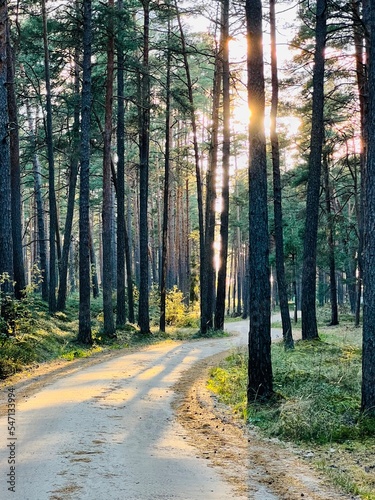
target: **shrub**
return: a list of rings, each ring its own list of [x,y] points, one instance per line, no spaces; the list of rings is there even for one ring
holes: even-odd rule
[[[166,299],[166,321],[167,325],[184,326],[186,315],[186,307],[184,303],[184,297],[183,292],[178,289],[176,285],[172,289],[167,292]]]

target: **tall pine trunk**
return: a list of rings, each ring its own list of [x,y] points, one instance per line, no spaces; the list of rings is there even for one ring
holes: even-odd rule
[[[42,299],[47,302],[49,294],[48,293],[49,282],[48,278],[47,257],[45,222],[45,218],[42,191],[42,182],[41,167],[36,148],[36,132],[34,129],[31,107],[28,99],[26,101],[26,109],[28,121],[29,137],[33,151],[33,158],[34,190],[36,209],[39,257],[39,268],[41,275],[42,282],[41,285]]]
[[[230,81],[229,58],[229,0],[223,0],[222,7],[221,38],[223,77],[222,75],[223,87],[223,137],[222,160],[222,207],[220,217],[220,260],[218,274],[214,324],[215,330],[224,330],[225,305],[228,249],[229,221],[229,179],[230,145]]]
[[[57,310],[56,297],[57,275],[56,238],[57,230],[58,232],[57,221],[56,194],[55,193],[55,172],[54,155],[53,138],[52,115],[52,99],[51,92],[50,69],[49,55],[48,34],[46,6],[46,0],[42,0],[43,37],[44,55],[45,87],[46,85],[46,134],[47,146],[48,168],[49,173],[48,178],[48,183],[49,189],[48,193],[49,207],[49,295],[49,311],[52,313]]]
[[[126,229],[125,216],[125,128],[124,81],[124,66],[125,60],[122,40],[118,40],[117,53],[117,145],[117,189],[116,191],[117,197],[117,281],[116,285],[117,291],[117,303],[116,326],[123,327],[126,322],[126,300],[125,277],[125,233]],[[123,4],[123,0],[118,0],[117,5],[118,13],[121,15],[124,9]]]
[[[360,113],[361,133],[360,168],[360,191],[359,200],[356,195],[356,206],[359,241],[358,240],[357,265],[358,274],[357,281],[357,289],[355,311],[355,325],[359,327],[361,308],[362,286],[362,262],[364,230],[363,227],[364,222],[363,217],[364,208],[363,203],[365,188],[364,184],[368,137],[366,127],[368,106],[367,70],[365,60],[365,56],[368,45],[364,35],[364,27],[368,20],[362,19],[359,10],[360,2],[352,1],[353,30],[355,50],[356,72]],[[368,9],[363,9],[365,14]]]
[[[250,149],[249,166],[249,273],[250,277],[249,306],[250,327],[249,336],[248,380],[247,397],[249,403],[259,399],[267,399],[273,394],[271,353],[270,298],[269,243],[267,201],[267,175],[266,144],[264,128],[265,102],[264,67],[262,39],[262,8],[260,0],[246,0],[247,37],[248,49],[247,58],[248,80],[248,101],[251,115],[249,129],[249,145]]]
[[[103,201],[102,210],[103,232],[102,238],[103,246],[103,304],[104,326],[104,334],[108,336],[114,336],[115,332],[112,299],[113,248],[112,247],[112,212],[113,208],[112,201],[111,162],[112,115],[113,86],[114,68],[114,25],[113,21],[114,11],[114,0],[108,0],[108,6],[110,19],[108,29],[107,56],[106,91],[105,98],[105,114],[103,158]]]
[[[160,285],[160,318],[159,325],[161,333],[166,331],[166,296],[167,292],[166,288],[167,266],[168,233],[169,195],[169,183],[170,161],[171,126],[170,124],[171,78],[171,51],[169,46],[170,40],[170,19],[168,19],[167,59],[166,78],[165,86],[166,92],[165,127],[165,145],[164,178],[163,207],[162,241],[162,245]]]
[[[83,0],[83,53],[82,76],[81,121],[80,177],[79,233],[79,324],[78,341],[87,344],[92,344],[90,309],[90,298],[91,284],[90,267],[90,230],[89,207],[90,185],[90,136],[91,98],[91,64],[92,42],[92,7],[91,0]]]
[[[283,333],[283,340],[286,348],[294,348],[294,343],[292,333],[292,329],[288,301],[287,285],[285,276],[284,257],[283,221],[282,208],[282,196],[280,166],[280,154],[276,120],[277,120],[279,88],[277,65],[276,36],[275,0],[270,0],[270,20],[271,42],[271,72],[272,86],[270,134],[272,154],[273,178],[274,212],[275,238],[276,262],[276,270],[278,290]]]
[[[339,325],[338,312],[337,287],[336,273],[335,252],[334,229],[334,223],[331,205],[331,189],[329,177],[329,165],[327,155],[324,154],[323,164],[324,168],[324,179],[325,197],[327,220],[328,220],[327,229],[327,237],[329,260],[330,290],[331,321],[329,325]]]
[[[374,58],[375,42],[375,3],[373,0],[369,2],[370,8],[369,31],[370,35],[369,48],[369,55],[368,86],[369,96],[368,119],[368,148],[364,184],[365,188],[364,197],[364,216],[363,220],[364,228],[363,278],[364,283],[363,306],[363,347],[362,370],[362,396],[361,407],[362,411],[375,417],[375,325],[374,321],[375,313],[375,180],[375,139],[372,128],[375,121],[375,62]]]
[[[188,58],[188,54],[185,37],[182,25],[177,1],[175,0],[175,6],[181,41],[183,58],[184,62],[184,67],[186,75],[186,81],[190,111],[193,138],[194,158],[196,179],[198,212],[199,236],[199,254],[200,266],[199,270],[200,276],[200,311],[201,315],[200,328],[202,333],[206,333],[206,326],[204,323],[205,314],[204,313],[204,298],[202,295],[202,285],[205,274],[205,269],[204,234],[205,234],[203,204],[203,194],[198,142],[198,137],[196,119],[196,112],[193,94],[193,85]]]
[[[143,47],[143,59],[141,80],[140,125],[140,165],[139,169],[140,173],[139,186],[139,241],[140,263],[139,303],[138,320],[141,334],[150,334],[149,304],[149,268],[148,245],[149,241],[148,232],[148,202],[149,180],[149,156],[150,112],[150,86],[149,63],[149,30],[150,14],[149,10],[150,4],[149,0],[143,0],[144,20]]]
[[[326,43],[327,21],[327,5],[326,0],[317,0],[316,11],[316,34],[313,79],[312,118],[308,177],[307,192],[306,215],[303,257],[302,282],[302,339],[307,340],[318,338],[316,311],[316,276],[317,242],[321,169],[324,123],[324,80],[325,58],[324,51]]]
[[[20,164],[19,149],[19,128],[18,123],[16,93],[14,75],[14,67],[15,63],[14,58],[14,50],[11,45],[9,23],[7,29],[7,91],[8,105],[9,129],[10,153],[11,183],[11,199],[13,251],[13,261],[15,288],[15,294],[17,298],[22,298],[26,285],[22,244],[21,182]]]
[[[71,142],[72,146],[72,150],[70,158],[70,164],[69,181],[67,209],[64,234],[64,239],[59,269],[59,285],[57,301],[57,310],[63,311],[66,305],[69,255],[71,244],[74,211],[75,205],[76,188],[78,173],[79,151],[79,133],[80,105],[79,92],[80,88],[79,53],[78,47],[75,51],[74,74],[74,84],[75,100]],[[78,6],[75,10],[78,11]]]
[[[0,195],[0,276],[2,281],[3,276],[6,275],[10,278],[1,284],[1,290],[8,293],[13,293],[13,249],[11,215],[11,192],[10,169],[9,135],[8,137],[9,120],[7,102],[7,29],[8,17],[7,2],[3,0],[0,1]]]
[[[92,291],[92,295],[94,299],[98,298],[100,294],[98,279],[97,268],[96,258],[94,245],[93,238],[93,233],[92,224],[90,224],[89,233],[89,243],[90,263],[91,281]]]
[[[222,55],[219,49],[215,59],[215,70],[213,90],[212,119],[209,165],[206,178],[206,203],[205,226],[205,234],[204,243],[205,251],[204,262],[205,262],[203,279],[201,285],[201,293],[203,304],[202,310],[201,333],[206,333],[208,329],[213,327],[215,284],[214,248],[216,213],[216,190],[217,174],[218,152],[219,147],[218,140],[219,128],[220,106],[222,82]]]

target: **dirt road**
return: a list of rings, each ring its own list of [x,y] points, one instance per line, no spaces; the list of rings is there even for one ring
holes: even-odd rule
[[[1,417],[0,498],[22,500],[90,499],[137,500],[172,499],[195,500],[255,499],[262,500],[305,498],[327,500],[345,497],[330,491],[290,454],[274,445],[261,442],[254,436],[247,435],[222,412],[205,390],[203,382],[207,358],[237,347],[246,341],[247,321],[229,325],[229,330],[240,332],[228,338],[182,343],[168,342],[114,357],[58,378],[47,378],[37,392],[15,386],[17,403],[13,436],[9,435],[7,415]],[[287,469],[291,467],[296,469],[287,476]]]

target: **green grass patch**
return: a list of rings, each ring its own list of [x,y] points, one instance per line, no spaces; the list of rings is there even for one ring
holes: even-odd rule
[[[361,379],[361,332],[350,323],[343,326],[321,328],[320,333],[321,340],[309,342],[297,341],[293,351],[286,351],[281,344],[272,344],[272,356],[275,397],[268,403],[257,403],[247,406],[246,394],[247,378],[247,354],[243,352],[235,352],[218,367],[211,370],[208,387],[219,396],[221,401],[231,406],[235,412],[246,420],[250,426],[256,426],[266,437],[276,437],[287,442],[293,443],[302,450],[307,448],[314,450],[314,461],[333,481],[347,492],[365,499],[375,499],[375,420],[360,413]]]
[[[78,295],[72,295],[67,301],[65,312],[58,312],[52,315],[48,311],[48,305],[36,295],[31,294],[23,301],[12,301],[12,324],[15,330],[10,334],[6,330],[0,331],[0,379],[4,379],[32,365],[59,359],[71,361],[80,358],[85,358],[102,351],[115,350],[146,345],[179,337],[179,330],[172,328],[174,335],[162,334],[154,327],[151,335],[140,335],[137,325],[126,324],[122,329],[117,329],[115,338],[109,338],[103,335],[103,323],[102,298],[91,300],[92,333],[94,342],[92,346],[81,345],[76,341],[78,330]],[[186,328],[181,337],[190,338],[196,333],[196,328]]]

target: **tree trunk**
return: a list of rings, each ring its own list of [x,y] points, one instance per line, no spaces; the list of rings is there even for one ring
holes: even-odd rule
[[[216,194],[217,172],[218,148],[219,118],[222,76],[222,42],[220,42],[220,51],[216,54],[215,63],[215,69],[213,94],[211,139],[209,161],[209,165],[206,177],[206,203],[205,226],[205,236],[204,240],[205,252],[204,261],[205,263],[203,280],[201,284],[202,308],[201,328],[200,329],[202,334],[206,334],[208,330],[213,327],[213,322],[215,286],[214,249],[216,211]]]
[[[76,289],[76,285],[75,264],[75,260],[74,243],[75,242],[71,241],[69,256],[69,277],[70,293],[75,293]]]
[[[83,7],[83,62],[81,112],[81,136],[80,167],[80,195],[79,218],[79,324],[78,341],[87,344],[92,344],[90,309],[90,294],[91,288],[90,284],[91,280],[90,273],[90,253],[89,249],[90,237],[89,203],[90,189],[89,183],[90,175],[90,126],[91,104],[91,73],[92,19],[92,7],[91,0],[84,0]]]
[[[365,189],[364,183],[368,136],[366,125],[368,117],[368,98],[367,75],[367,69],[364,60],[364,47],[368,46],[364,36],[364,26],[368,20],[364,18],[362,21],[359,11],[359,2],[352,1],[354,43],[355,47],[356,72],[360,113],[361,133],[360,170],[361,185],[359,199],[356,195],[356,206],[358,230],[359,236],[357,258],[358,275],[357,282],[357,291],[355,311],[355,325],[359,326],[360,322],[362,287],[362,262],[364,230],[363,227],[364,222],[363,217],[364,206],[363,205],[363,200]]]
[[[70,169],[68,195],[67,209],[64,234],[64,239],[60,263],[59,278],[59,285],[57,301],[57,311],[64,311],[66,304],[69,255],[71,244],[74,211],[75,205],[76,188],[78,173],[79,149],[79,127],[80,113],[79,90],[80,90],[79,51],[76,47],[75,56],[74,90],[76,98],[76,102],[74,108],[74,114],[72,130],[72,151],[70,159]],[[75,11],[78,12],[78,4]]]
[[[37,228],[38,235],[39,267],[42,281],[41,285],[42,299],[47,302],[49,297],[48,290],[49,283],[48,276],[47,256],[45,224],[44,219],[45,217],[44,212],[42,190],[41,167],[36,150],[36,132],[34,128],[29,100],[27,98],[26,103],[26,109],[28,120],[29,136],[32,148],[33,148],[33,161],[34,183],[34,191],[36,206]]]
[[[143,0],[144,20],[143,47],[143,59],[141,85],[140,120],[140,136],[139,140],[140,158],[140,164],[139,169],[140,173],[139,186],[140,191],[139,196],[139,235],[140,269],[139,300],[138,323],[141,334],[150,334],[149,303],[149,266],[148,245],[149,241],[148,232],[148,202],[149,180],[149,144],[150,122],[150,86],[149,63],[149,0]]]
[[[11,215],[12,227],[13,249],[13,263],[15,287],[15,296],[19,299],[23,297],[26,285],[22,243],[22,229],[21,190],[20,157],[19,159],[19,130],[17,112],[17,108],[16,93],[14,77],[14,51],[10,41],[9,23],[7,23],[7,92],[8,106],[9,130],[11,182]]]
[[[317,240],[321,168],[324,122],[324,79],[326,32],[327,5],[325,0],[317,0],[316,13],[316,38],[313,79],[312,119],[307,192],[306,215],[302,277],[302,340],[309,340],[319,338],[317,329],[316,310],[316,272]]]
[[[0,263],[1,291],[8,293],[13,294],[13,254],[11,200],[10,159],[8,130],[9,126],[9,120],[7,102],[7,34],[8,15],[7,4],[6,0],[1,0],[0,3],[0,194]],[[8,278],[3,281],[6,275]]]
[[[229,57],[229,0],[223,0],[222,9],[221,37],[223,77],[223,128],[222,173],[222,208],[220,216],[220,238],[221,242],[220,251],[220,261],[218,273],[215,314],[214,324],[215,330],[224,330],[225,305],[227,269],[228,249],[229,221],[229,178],[230,156],[230,80]]]
[[[126,300],[125,277],[125,233],[126,229],[125,214],[125,128],[124,81],[124,63],[125,65],[124,51],[120,40],[117,49],[117,143],[117,155],[118,159],[117,164],[117,284],[117,304],[116,327],[123,327],[126,322]],[[123,0],[118,0],[117,5],[119,14],[124,12]]]
[[[166,90],[165,129],[165,149],[164,176],[163,209],[162,240],[162,250],[160,276],[160,316],[159,327],[161,332],[165,332],[166,328],[166,294],[167,260],[168,238],[169,190],[170,156],[171,131],[170,116],[170,106],[171,94],[170,90],[171,80],[171,52],[169,48],[171,29],[169,17],[168,19],[167,59],[166,78],[165,88]]]
[[[249,174],[249,272],[250,276],[249,311],[250,320],[249,343],[248,377],[247,398],[249,403],[262,399],[267,399],[273,394],[271,352],[270,299],[269,252],[269,245],[267,199],[267,176],[266,143],[264,129],[265,100],[263,50],[262,43],[262,8],[260,0],[246,0],[246,12],[248,51],[247,58],[248,80],[248,98],[250,113],[249,139],[250,143]]]
[[[49,194],[48,198],[49,202],[49,244],[50,248],[49,261],[49,311],[52,313],[57,310],[56,297],[57,275],[56,240],[56,235],[58,230],[55,188],[55,174],[54,155],[53,138],[51,89],[49,56],[48,35],[46,5],[46,0],[42,0],[43,37],[44,53],[45,87],[46,85],[46,134],[49,174],[48,178],[49,182]]]
[[[330,295],[331,317],[330,325],[335,325],[339,324],[338,314],[337,291],[335,257],[334,224],[331,206],[331,191],[329,177],[329,168],[327,156],[324,154],[323,166],[324,164],[324,182],[325,192],[326,210],[328,222],[327,227],[327,238],[329,257],[330,283]]]
[[[90,264],[91,283],[92,289],[92,295],[94,299],[98,298],[100,294],[99,288],[96,259],[94,244],[93,239],[93,235],[92,224],[90,224],[89,233],[89,242]]]
[[[112,233],[112,212],[113,208],[112,201],[111,162],[112,113],[113,87],[114,65],[114,25],[113,21],[114,11],[114,0],[108,0],[109,15],[110,19],[108,29],[107,56],[106,91],[105,100],[105,118],[103,148],[103,203],[102,210],[103,232],[102,240],[103,244],[103,304],[104,326],[104,334],[110,337],[115,336],[115,329],[112,300],[112,284],[113,262]]]
[[[276,263],[276,272],[283,332],[283,339],[285,348],[292,349],[294,345],[288,301],[287,284],[285,275],[284,258],[283,224],[281,179],[280,168],[280,157],[279,142],[276,123],[279,98],[278,100],[279,88],[277,66],[276,37],[275,0],[270,0],[270,19],[271,41],[271,67],[272,89],[270,134],[272,153],[273,177],[274,211],[275,239]]]
[[[199,245],[200,267],[200,290],[201,330],[205,331],[205,325],[202,325],[202,319],[204,316],[204,301],[202,295],[202,284],[205,273],[204,234],[205,234],[204,229],[203,198],[201,172],[199,154],[195,106],[193,95],[193,84],[190,71],[186,42],[180,16],[177,1],[175,0],[175,6],[181,39],[182,49],[182,53],[184,61],[184,68],[186,73],[188,96],[190,107],[191,120],[193,136],[194,157],[196,178],[197,192],[198,215],[199,231]]]
[[[368,151],[364,183],[365,188],[364,197],[364,237],[363,270],[364,291],[363,300],[363,348],[362,371],[362,393],[361,410],[375,418],[375,325],[374,321],[375,313],[375,181],[375,139],[372,133],[368,134]],[[375,121],[375,63],[374,59],[375,37],[375,4],[372,0],[369,4],[370,12],[370,23],[369,27],[370,39],[368,82],[369,99],[368,116],[368,132],[372,132],[372,128]]]

